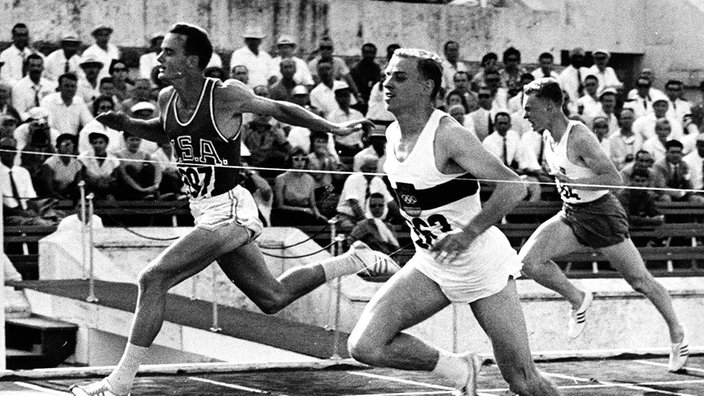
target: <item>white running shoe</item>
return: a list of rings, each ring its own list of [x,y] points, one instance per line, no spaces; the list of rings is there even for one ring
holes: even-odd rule
[[[586,313],[591,304],[593,300],[593,294],[589,291],[585,291],[585,295],[582,303],[577,310],[572,310],[570,317],[568,321],[568,329],[567,333],[570,338],[575,339],[581,334],[584,329],[586,325]]]
[[[105,378],[103,380],[85,385],[81,386],[76,385],[72,385],[69,389],[72,394],[76,396],[128,396],[131,394],[121,394],[115,393],[110,385]]]
[[[477,355],[472,353],[467,353],[462,356],[467,363],[469,371],[468,372],[468,376],[464,386],[458,391],[454,393],[457,396],[477,396],[477,378],[482,367],[483,363],[483,359]]]
[[[352,257],[357,258],[365,269],[360,274],[370,276],[392,275],[399,271],[401,268],[391,257],[384,253],[373,250],[365,243],[361,241],[355,241],[351,246],[349,251]]]
[[[681,370],[684,366],[687,360],[690,353],[688,343],[685,335],[680,343],[671,343],[671,350],[669,358],[669,365],[668,370],[671,372],[675,372]]]

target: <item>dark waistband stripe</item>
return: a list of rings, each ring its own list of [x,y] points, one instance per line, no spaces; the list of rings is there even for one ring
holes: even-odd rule
[[[437,208],[476,194],[479,189],[479,184],[474,176],[470,173],[466,173],[446,182],[427,189],[415,189],[411,184],[398,183],[394,190],[398,201],[402,208],[411,207],[423,210],[429,210]]]

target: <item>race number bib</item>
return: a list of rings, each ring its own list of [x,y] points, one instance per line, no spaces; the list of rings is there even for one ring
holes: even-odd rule
[[[182,181],[187,187],[188,193],[192,198],[196,198],[208,196],[208,195],[212,189],[214,166],[198,166],[196,167],[179,167],[178,170],[181,176]]]
[[[410,226],[418,237],[415,241],[416,245],[424,249],[430,249],[435,240],[436,240],[443,234],[453,231],[453,229],[451,225],[443,215],[437,214],[427,217],[427,223],[422,218],[416,217],[409,221],[408,222]]]

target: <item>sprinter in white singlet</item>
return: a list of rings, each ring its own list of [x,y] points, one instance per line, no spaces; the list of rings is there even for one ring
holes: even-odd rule
[[[524,88],[524,106],[525,116],[536,131],[542,131],[546,150],[546,159],[556,180],[558,191],[563,201],[563,208],[558,214],[541,225],[529,239],[519,253],[523,266],[523,273],[540,284],[559,293],[570,302],[572,309],[568,322],[568,335],[573,338],[580,335],[586,324],[586,313],[593,299],[592,293],[578,290],[551,259],[574,252],[592,248],[601,252],[635,290],[644,294],[654,305],[664,318],[668,326],[671,344],[669,371],[677,371],[684,366],[689,353],[684,331],[673,309],[671,299],[666,290],[649,274],[638,251],[629,237],[627,216],[622,206],[606,186],[619,187],[622,182],[621,177],[614,165],[600,147],[595,135],[583,123],[568,120],[562,112],[563,95],[557,80],[550,78],[544,78],[532,82]]]
[[[380,289],[367,306],[349,339],[351,357],[370,365],[412,370],[426,370],[447,378],[465,395],[476,395],[476,378],[482,362],[473,354],[456,354],[437,349],[402,331],[425,320],[454,302],[470,304],[477,320],[492,341],[496,361],[512,392],[526,396],[551,396],[559,394],[552,384],[539,374],[532,361],[523,314],[520,305],[513,276],[519,268],[517,257],[504,235],[492,225],[501,220],[527,192],[520,178],[484,148],[476,137],[447,114],[435,109],[433,103],[441,84],[442,66],[438,56],[424,50],[402,49],[396,51],[386,71],[384,86],[388,109],[398,120],[387,129],[387,157],[385,168],[399,201],[399,205],[415,236],[416,255]],[[496,189],[483,208],[480,204],[477,179],[499,180]]]

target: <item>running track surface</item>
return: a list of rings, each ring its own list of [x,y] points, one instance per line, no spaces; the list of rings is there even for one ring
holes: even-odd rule
[[[408,396],[415,395],[451,395],[452,391],[447,382],[428,373],[383,369],[368,369],[351,366],[341,365],[325,369],[276,369],[210,374],[183,374],[163,376],[138,376],[132,395],[285,395],[291,396],[332,395]],[[538,368],[556,384],[563,395],[611,395],[615,396],[644,395],[686,395],[699,396],[704,395],[704,356],[691,356],[685,369],[677,373],[667,372],[667,357],[637,358],[633,359],[579,360],[552,362],[537,362]],[[20,378],[5,378],[0,380],[0,396],[15,396],[66,395],[68,386],[74,383],[85,383],[91,379],[60,378],[39,380],[24,380]],[[496,366],[489,363],[484,366],[478,380],[480,396],[510,395]]]

